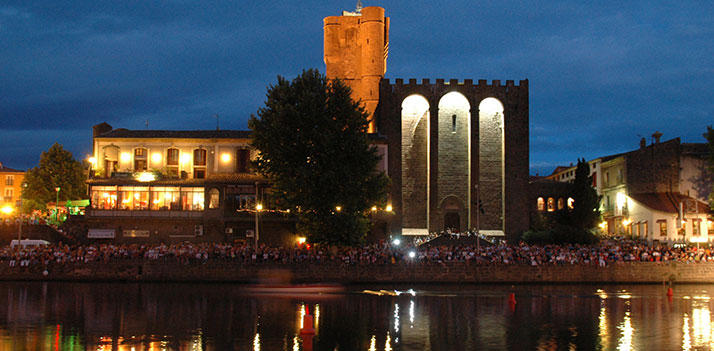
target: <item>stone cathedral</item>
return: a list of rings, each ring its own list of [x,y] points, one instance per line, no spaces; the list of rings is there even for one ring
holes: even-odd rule
[[[363,7],[359,6],[355,12],[344,11],[341,16],[332,16],[324,18],[324,57],[327,78],[339,78],[352,88],[354,100],[361,100],[370,116],[369,132],[373,134],[373,139],[387,144],[384,156],[387,173],[392,180],[390,200],[395,217],[388,221],[386,231],[404,235],[418,235],[450,229],[461,231],[479,229],[483,234],[495,236],[505,235],[510,241],[516,241],[529,226],[527,190],[529,173],[529,104],[527,80],[513,81],[486,80],[428,79],[397,79],[392,82],[386,78],[390,21],[382,7]]]

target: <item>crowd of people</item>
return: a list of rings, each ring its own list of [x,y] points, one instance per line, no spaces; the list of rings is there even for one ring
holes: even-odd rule
[[[184,264],[201,264],[219,260],[251,265],[312,263],[318,264],[367,265],[409,264],[423,265],[453,263],[458,262],[476,265],[520,265],[541,266],[588,265],[603,266],[633,262],[689,262],[693,263],[714,261],[714,249],[708,247],[699,249],[695,247],[674,248],[669,246],[649,246],[644,243],[632,241],[604,241],[597,245],[506,245],[445,245],[441,246],[405,244],[398,245],[390,242],[383,242],[357,247],[347,248],[298,245],[290,248],[261,245],[256,248],[246,244],[208,243],[191,243],[144,245],[133,244],[127,245],[112,244],[90,245],[57,245],[26,247],[0,247],[0,263],[14,267],[76,263],[90,264],[94,262],[107,262],[121,260],[172,261]]]

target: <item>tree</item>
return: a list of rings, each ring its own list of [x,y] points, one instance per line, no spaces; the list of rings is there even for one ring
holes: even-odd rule
[[[259,153],[252,166],[271,183],[271,200],[280,208],[295,211],[298,221],[298,231],[306,236],[310,242],[334,245],[354,245],[362,242],[369,228],[368,210],[373,206],[382,206],[386,203],[388,179],[384,173],[376,170],[380,159],[376,147],[370,145],[367,136],[367,114],[358,102],[351,100],[349,87],[339,80],[329,80],[315,69],[309,69],[291,81],[279,76],[277,84],[269,86],[265,105],[247,123],[252,131],[252,145]]]
[[[60,201],[80,199],[86,197],[86,188],[85,179],[86,175],[80,162],[74,159],[73,155],[56,142],[48,151],[42,153],[38,166],[28,170],[25,176],[25,181],[26,185],[22,191],[23,202],[29,205],[23,206],[25,210],[38,209],[44,210],[48,202],[55,202],[58,196]],[[55,192],[58,186],[60,189],[59,193]]]
[[[707,132],[702,135],[707,139],[708,143],[708,152],[707,156],[708,164],[709,171],[711,175],[714,175],[714,128],[711,126],[707,126]],[[710,208],[714,211],[714,185],[710,192],[709,196]]]
[[[592,186],[592,176],[590,176],[590,165],[583,159],[578,161],[575,176],[573,191],[573,195],[574,203],[573,208],[570,214],[571,219],[570,224],[578,229],[587,230],[593,229],[597,226],[601,216],[600,211],[600,197]]]

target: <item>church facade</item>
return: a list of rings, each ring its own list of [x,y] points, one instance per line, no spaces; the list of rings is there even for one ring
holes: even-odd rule
[[[381,7],[365,7],[353,12],[343,12],[341,16],[332,16],[324,19],[326,77],[342,79],[353,89],[353,99],[362,101],[370,117],[370,131],[387,138],[387,171],[391,181],[391,202],[395,215],[389,225],[391,233],[420,235],[449,229],[459,231],[479,229],[484,234],[496,236],[505,235],[514,242],[528,226],[529,105],[528,80],[514,81],[459,80],[399,79],[392,81],[385,79],[389,49],[389,19]]]

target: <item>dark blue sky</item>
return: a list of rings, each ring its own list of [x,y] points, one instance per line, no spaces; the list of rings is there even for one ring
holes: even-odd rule
[[[5,0],[0,5],[0,162],[10,167],[24,169],[36,166],[41,153],[58,141],[82,160],[91,150],[91,126],[105,121],[116,128],[144,129],[148,120],[150,129],[214,129],[219,113],[221,129],[247,129],[246,120],[263,104],[267,85],[274,83],[278,74],[292,79],[305,68],[317,68],[324,73],[322,18],[355,8],[356,1],[191,1]],[[573,1],[412,1],[364,1],[363,6],[383,6],[391,20],[388,78],[473,79],[530,79],[530,151],[531,173],[549,174],[556,165],[636,149],[642,136],[648,138],[656,129],[664,133],[663,140],[679,137],[686,142],[703,142],[702,132],[714,122],[714,2],[592,1],[587,4]]]

